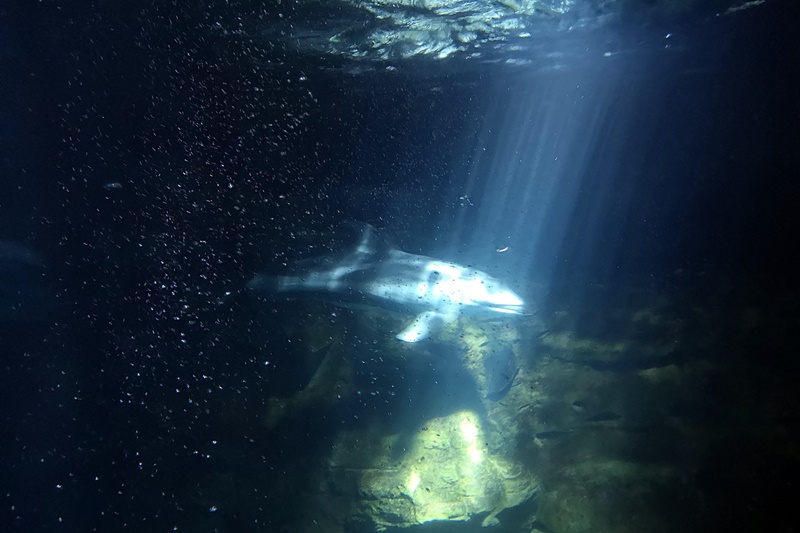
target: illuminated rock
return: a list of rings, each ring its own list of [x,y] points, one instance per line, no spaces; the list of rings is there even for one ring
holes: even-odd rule
[[[507,458],[489,453],[479,417],[471,411],[462,411],[448,416],[430,420],[410,438],[395,436],[383,438],[371,448],[371,466],[363,464],[354,469],[351,443],[343,442],[335,448],[332,469],[344,487],[353,483],[357,492],[347,518],[356,522],[366,523],[378,530],[394,527],[406,527],[434,521],[465,521],[481,519],[486,526],[497,523],[496,515],[506,509],[517,506],[531,498],[537,490],[537,482],[525,468]]]

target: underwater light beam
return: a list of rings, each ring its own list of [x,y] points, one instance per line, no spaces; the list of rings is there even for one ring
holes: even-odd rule
[[[527,288],[532,282],[547,287],[563,259],[561,255],[571,227],[586,224],[578,218],[594,215],[576,211],[579,195],[593,188],[610,169],[605,156],[598,158],[598,151],[610,143],[602,138],[608,131],[610,103],[616,99],[619,82],[611,73],[598,84],[597,77],[602,71],[596,68],[589,71],[538,73],[498,84],[485,116],[464,189],[453,193],[470,198],[469,205],[462,205],[449,229],[451,253],[464,256],[461,260],[489,267],[489,272],[507,281],[514,280]],[[612,157],[619,157],[619,146],[613,146]],[[607,193],[597,200],[606,203]],[[598,61],[605,60],[598,52]]]

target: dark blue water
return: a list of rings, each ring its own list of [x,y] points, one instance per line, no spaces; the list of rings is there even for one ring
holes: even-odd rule
[[[245,3],[206,6],[144,5],[69,6],[46,3],[0,9],[0,339],[2,354],[0,472],[3,531],[296,531],[308,504],[312,478],[341,431],[370,425],[413,427],[440,413],[420,391],[447,391],[443,410],[480,406],[479,394],[452,381],[463,373],[446,358],[423,365],[405,360],[385,363],[376,331],[393,334],[394,321],[360,333],[351,317],[320,326],[322,338],[343,332],[349,366],[341,375],[353,385],[339,402],[320,400],[276,431],[263,422],[270,398],[289,396],[309,384],[323,355],[309,355],[301,325],[331,312],[295,301],[275,309],[244,298],[221,305],[223,293],[240,289],[255,272],[323,252],[330,227],[354,218],[386,228],[401,249],[432,254],[439,246],[465,258],[471,239],[482,239],[476,218],[461,224],[467,176],[478,176],[476,204],[493,193],[487,177],[498,172],[474,148],[507,155],[501,119],[490,115],[521,100],[560,102],[545,86],[573,87],[571,112],[604,120],[601,135],[578,131],[569,148],[551,138],[533,139],[565,157],[580,151],[583,167],[565,170],[587,177],[568,199],[553,197],[553,205],[571,205],[576,217],[542,216],[543,224],[558,225],[558,238],[544,234],[530,274],[549,273],[552,287],[540,303],[545,311],[586,304],[584,285],[681,289],[682,304],[714,307],[722,328],[740,328],[740,321],[726,322],[725,306],[758,307],[759,327],[737,334],[751,352],[698,386],[708,404],[686,406],[711,434],[741,406],[715,403],[755,373],[761,377],[748,390],[756,404],[780,405],[781,436],[797,432],[797,405],[792,397],[796,344],[785,314],[797,316],[798,149],[800,145],[798,47],[791,31],[798,11],[786,2],[771,2],[755,13],[719,24],[707,17],[677,23],[687,49],[676,55],[641,54],[629,69],[578,68],[534,75],[503,67],[459,68],[440,75],[427,64],[418,76],[411,61],[397,71],[373,70],[356,74],[339,59],[310,58],[277,41],[218,31],[214,22],[258,16],[258,9]],[[787,437],[789,452],[764,451],[760,440],[722,449],[726,459],[685,466],[687,474],[704,498],[687,530],[736,525],[723,511],[729,504],[754,510],[744,520],[749,526],[774,522],[791,532],[781,498],[795,491],[797,441]],[[506,348],[490,391],[504,398],[518,371]],[[609,326],[578,320],[575,328],[602,338]],[[730,340],[707,347],[715,364],[731,349]],[[357,531],[353,525],[335,524],[319,531]],[[736,463],[762,461],[739,476]],[[507,86],[508,102],[498,100],[498,84]],[[680,364],[693,356],[683,353],[665,362]],[[665,502],[664,516],[680,512]]]

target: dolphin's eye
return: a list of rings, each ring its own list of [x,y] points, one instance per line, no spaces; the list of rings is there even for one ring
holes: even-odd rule
[[[438,271],[431,271],[428,280],[429,283],[436,283],[442,276],[442,274]]]

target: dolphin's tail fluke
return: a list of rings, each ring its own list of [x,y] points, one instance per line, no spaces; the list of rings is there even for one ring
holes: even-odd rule
[[[302,289],[302,281],[300,277],[288,276],[272,276],[259,274],[250,280],[244,287],[231,291],[227,291],[215,300],[216,305],[225,306],[229,306],[240,300],[246,298],[253,293],[268,297],[277,293],[295,292]]]
[[[258,274],[245,286],[247,290],[258,293],[270,294],[301,291],[306,288],[306,281],[302,278],[298,276],[271,276]]]
[[[246,289],[253,292],[261,292],[270,293],[277,292],[278,284],[278,278],[274,276],[257,275],[249,281],[246,286]]]
[[[247,290],[254,292],[273,293],[280,291],[281,281],[282,276],[266,276],[262,274],[259,274],[247,283]]]

